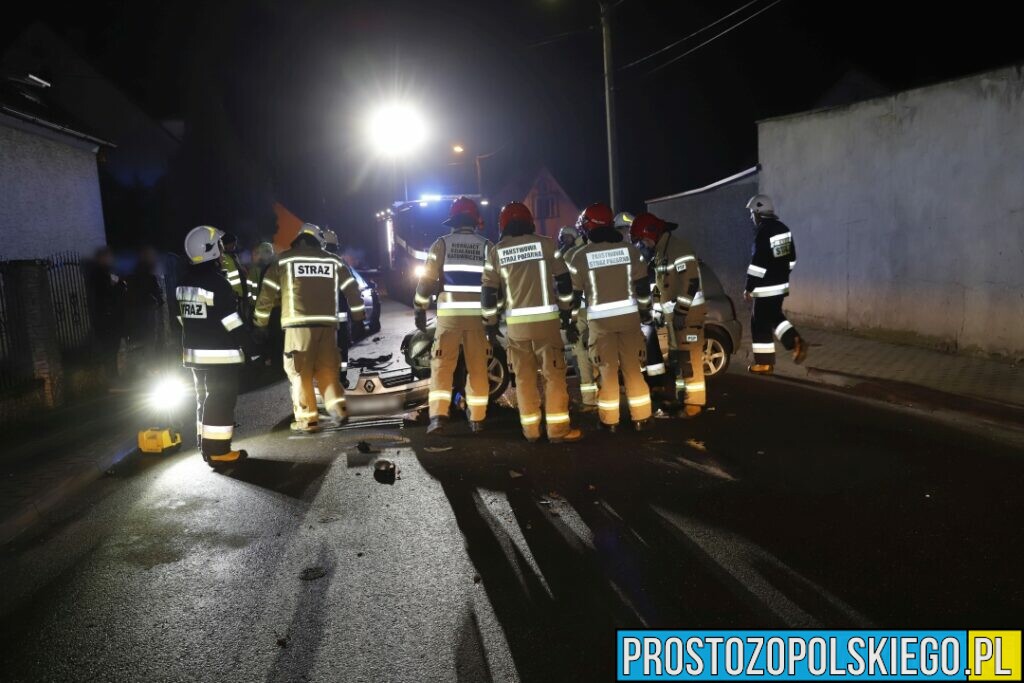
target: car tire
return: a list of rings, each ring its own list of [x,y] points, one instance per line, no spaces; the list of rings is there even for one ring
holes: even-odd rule
[[[380,299],[378,294],[375,289],[371,296],[372,299],[373,313],[368,324],[368,335],[378,334],[381,330],[381,312]]]
[[[713,326],[705,326],[704,368],[705,378],[717,376],[725,372],[730,364],[732,349],[731,339],[725,331]]]
[[[498,400],[507,390],[511,379],[507,360],[507,356],[504,348],[497,344],[492,347],[492,356],[489,362],[488,369],[489,391],[489,398],[492,404]]]

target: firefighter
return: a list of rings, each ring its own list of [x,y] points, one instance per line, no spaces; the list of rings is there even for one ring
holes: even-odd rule
[[[707,308],[702,290],[699,262],[691,245],[677,230],[678,225],[661,219],[650,213],[640,213],[631,226],[631,237],[653,250],[652,262],[656,273],[656,285],[659,303],[668,331],[669,361],[674,377],[676,399],[683,407],[678,416],[691,419],[701,414],[706,403],[706,392],[703,363],[704,347],[704,320]]]
[[[577,329],[578,339],[572,345],[579,375],[581,398],[581,412],[592,412],[597,410],[597,397],[598,387],[586,345],[589,338],[585,301],[581,301],[572,311],[573,322]],[[558,233],[559,250],[568,267],[573,254],[588,242],[584,231],[574,226],[563,226]]]
[[[251,309],[250,298],[256,296],[256,283],[248,278],[248,273],[239,256],[237,237],[231,233],[224,233],[222,241],[223,248],[222,257],[223,267],[228,281],[240,302],[240,309],[245,317]]]
[[[247,458],[246,450],[232,450],[231,443],[235,421],[234,412],[238,391],[238,373],[247,356],[248,332],[239,311],[239,302],[222,270],[220,241],[224,233],[210,226],[199,226],[189,232],[183,245],[191,266],[176,289],[182,333],[183,364],[192,370],[197,398],[197,444],[205,461],[214,468]]]
[[[620,419],[620,395],[619,374],[621,370],[631,417],[635,429],[640,432],[652,417],[650,390],[643,376],[646,354],[646,342],[640,328],[642,322],[650,322],[651,294],[646,265],[636,248],[622,237],[621,231],[615,226],[611,208],[604,203],[594,203],[578,215],[577,227],[587,232],[589,243],[574,251],[569,264],[574,292],[574,308],[586,297],[589,332],[588,353],[599,374],[598,412],[601,426],[611,432],[616,432]]]
[[[492,351],[481,316],[481,282],[485,260],[493,244],[476,231],[484,225],[477,204],[471,198],[459,197],[452,202],[445,225],[451,228],[451,232],[435,241],[429,249],[423,273],[418,282],[414,299],[415,325],[421,332],[427,329],[426,315],[433,295],[437,294],[437,321],[431,355],[431,373],[429,397],[430,423],[427,434],[441,433],[446,427],[452,396],[453,379],[461,350],[467,373],[465,399],[469,414],[471,432],[481,432],[489,400],[488,366]]]
[[[783,302],[789,291],[789,276],[796,262],[795,246],[790,229],[778,219],[771,199],[767,195],[757,194],[746,205],[756,229],[751,261],[747,271],[744,299],[752,302],[751,331],[754,363],[747,368],[751,373],[765,375],[773,373],[775,361],[774,337],[778,338],[786,349],[792,351],[794,363],[801,364],[806,358],[808,349],[806,343],[786,317],[782,309]]]
[[[295,421],[290,425],[293,431],[308,433],[319,431],[319,419],[313,383],[315,379],[323,398],[326,411],[342,423],[347,420],[344,391],[339,380],[340,358],[336,341],[336,329],[340,323],[346,323],[350,314],[357,323],[364,318],[364,308],[355,279],[345,262],[323,250],[323,236],[319,227],[306,222],[301,228],[290,249],[282,253],[277,261],[269,266],[264,277],[255,312],[255,323],[258,328],[267,327],[273,307],[281,304],[281,325],[284,330],[284,368],[291,384],[291,394]],[[344,313],[339,306],[340,294],[349,304],[349,313]]]
[[[343,385],[347,389],[347,371],[349,367],[349,351],[351,343],[351,328],[349,320],[338,325],[336,340],[340,357],[340,368]],[[336,232],[331,229],[323,229],[324,250],[341,258],[340,244]],[[349,313],[346,300],[338,300],[345,314]]]
[[[629,242],[631,225],[634,219],[634,215],[631,213],[626,211],[622,211],[614,215],[614,226],[617,231],[619,231],[625,241]]]
[[[572,284],[568,270],[551,238],[536,235],[532,212],[521,202],[511,202],[503,207],[499,216],[501,240],[488,252],[483,272],[481,301],[488,337],[493,341],[498,335],[499,297],[503,296],[510,368],[516,375],[516,393],[522,431],[528,441],[535,442],[541,435],[541,421],[545,420],[548,439],[553,443],[577,441],[583,434],[570,425],[564,347],[560,331],[564,329],[571,344],[577,340],[576,328],[571,324]],[[537,380],[538,371],[543,378],[545,395],[542,409]]]

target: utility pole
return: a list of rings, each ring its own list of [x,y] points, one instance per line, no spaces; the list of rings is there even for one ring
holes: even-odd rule
[[[603,46],[603,61],[605,96],[608,158],[609,188],[609,201],[613,210],[619,210],[618,160],[616,126],[614,71],[612,60],[611,27],[610,22],[611,18],[612,4],[609,0],[599,0]]]

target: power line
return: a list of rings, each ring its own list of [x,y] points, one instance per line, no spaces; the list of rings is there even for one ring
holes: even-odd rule
[[[645,56],[618,68],[617,71],[622,71],[644,62],[656,56],[674,48],[709,29],[760,1],[761,0],[751,0],[737,9],[704,26],[690,34]]]
[[[774,1],[722,31],[714,36],[681,54],[658,66],[646,72],[644,75],[648,76],[667,67],[675,62],[705,46],[735,29],[783,1],[781,0],[774,0]]]
[[[529,44],[525,47],[530,48],[535,48],[547,45],[582,33],[586,33],[594,30],[595,26],[591,25],[586,27],[579,29],[549,36],[537,42]]]

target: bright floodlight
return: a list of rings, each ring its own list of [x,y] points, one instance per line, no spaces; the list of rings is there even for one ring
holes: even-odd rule
[[[370,142],[377,152],[386,156],[396,157],[410,154],[423,144],[427,136],[426,124],[420,114],[413,108],[404,104],[389,104],[381,107],[370,114],[368,129]]]

